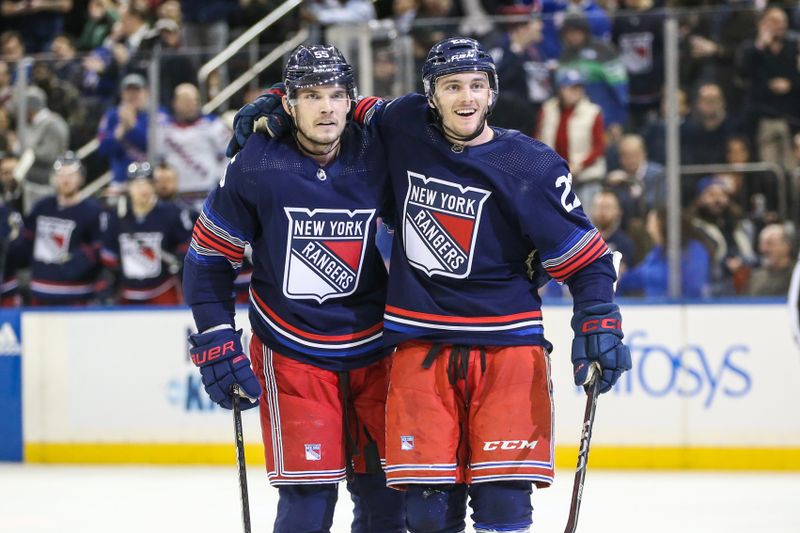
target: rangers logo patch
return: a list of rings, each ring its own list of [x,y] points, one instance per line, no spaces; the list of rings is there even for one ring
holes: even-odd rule
[[[401,442],[401,450],[406,451],[410,451],[414,449],[414,436],[413,435],[409,436],[400,436]]]
[[[161,273],[162,267],[162,244],[163,234],[159,232],[137,232],[132,234],[124,233],[119,236],[120,249],[122,268],[126,277],[130,279],[149,279],[158,277]]]
[[[409,185],[404,205],[403,225],[403,245],[410,264],[431,276],[436,275],[455,278],[465,278],[470,274],[475,242],[483,206],[491,191],[473,187],[469,187],[408,171]]]
[[[288,219],[288,232],[283,291],[286,297],[293,299],[311,298],[321,303],[329,298],[351,295],[357,287],[372,221],[375,214],[374,208],[361,210],[284,208]]]
[[[71,220],[45,216],[39,216],[36,220],[36,234],[33,253],[33,256],[37,261],[50,264],[57,263],[62,263],[68,258],[71,238],[77,224]]]
[[[305,459],[311,461],[321,461],[321,444],[305,444]]]

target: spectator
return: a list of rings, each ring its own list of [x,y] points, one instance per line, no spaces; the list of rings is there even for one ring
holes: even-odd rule
[[[121,100],[118,106],[107,111],[101,120],[98,132],[99,147],[98,154],[106,159],[111,167],[112,174],[111,193],[118,193],[124,189],[128,165],[135,161],[142,161],[146,159],[148,135],[148,116],[147,112],[148,94],[144,77],[134,73],[124,77],[120,86]]]
[[[622,255],[622,271],[628,270],[629,266],[636,262],[636,256],[634,242],[621,227],[622,217],[622,211],[619,199],[613,191],[604,189],[595,194],[592,200],[590,219],[598,230],[611,251],[619,251]]]
[[[0,59],[9,63],[14,64],[24,57],[26,53],[25,45],[19,32],[11,30],[0,33]],[[12,79],[16,76],[12,75]]]
[[[165,107],[169,106],[176,87],[182,83],[196,83],[197,73],[193,66],[192,61],[183,45],[181,28],[177,22],[167,18],[157,20],[153,29],[158,32],[161,46],[159,76],[159,104]],[[153,46],[156,41],[151,41],[148,47]]]
[[[158,19],[169,19],[174,21],[179,26],[183,24],[183,18],[180,1],[176,0],[166,0],[157,7],[157,15]]]
[[[204,54],[192,56],[205,61],[210,56],[216,55],[227,46],[229,39],[229,29],[227,18],[238,6],[238,0],[180,0],[181,11],[182,15],[185,45],[195,53],[199,52]],[[218,71],[223,86],[227,85],[227,68],[223,65]]]
[[[159,202],[153,183],[153,172],[149,162],[131,163],[128,170],[128,194],[129,202],[123,212],[112,213],[103,236],[102,263],[119,274],[120,302],[124,304],[176,305],[182,302],[179,275],[191,236],[192,220],[188,213],[180,210],[175,204]]]
[[[541,49],[543,23],[532,7],[515,5],[499,9],[499,15],[525,17],[521,20],[515,19],[504,24],[504,31],[495,44],[489,51],[496,63],[498,76],[503,80],[503,89],[493,112],[493,124],[499,127],[506,127],[528,133],[533,131],[535,119],[543,103],[553,95],[551,73]]]
[[[77,51],[74,42],[70,36],[66,35],[60,35],[55,38],[51,46],[51,51],[55,59],[52,64],[52,69],[56,74],[59,79],[70,83],[77,88],[81,88],[83,77],[83,68],[80,61],[77,56]]]
[[[641,134],[644,139],[649,159],[657,163],[664,165],[666,162],[666,122],[665,118],[666,114],[665,107],[666,101],[662,101],[660,117],[654,122],[648,124],[642,128]],[[688,103],[688,98],[685,91],[678,89],[676,92],[678,111],[678,115],[679,127],[683,127],[690,112],[690,107]],[[609,164],[610,167],[617,166]]]
[[[3,108],[11,99],[13,95],[12,76],[8,62],[0,60],[0,108]]]
[[[424,23],[426,19],[452,18],[459,16],[460,5],[454,0],[396,0],[394,4],[395,14],[402,19],[398,23],[401,28],[408,26],[417,21],[424,21],[410,29],[413,40],[413,50],[416,72],[420,72],[424,61],[430,48],[436,43],[450,35],[456,28]],[[421,80],[418,76],[416,80],[418,92],[425,92]],[[402,15],[400,14],[401,10],[405,10]]]
[[[199,216],[199,213],[192,204],[182,199],[178,194],[178,176],[176,170],[172,167],[165,163],[160,163],[154,170],[153,177],[153,181],[155,192],[160,202],[175,204],[179,209],[188,213],[191,219],[193,224]]]
[[[178,175],[178,191],[182,198],[195,203],[198,210],[211,189],[218,183],[224,173],[226,164],[225,149],[231,132],[217,116],[201,115],[199,93],[196,87],[190,84],[181,84],[175,90],[172,108],[172,116],[159,130],[158,152],[159,158],[175,169]]]
[[[641,294],[646,297],[668,297],[669,268],[666,252],[666,212],[664,208],[650,210],[646,216],[646,229],[653,245],[643,260],[632,269],[621,274],[617,289],[618,293],[628,296]],[[710,258],[706,247],[687,217],[681,217],[681,296],[688,298],[700,298],[709,296],[710,272]]]
[[[713,10],[700,9],[684,11],[679,35],[684,36],[680,50],[679,73],[681,81],[686,87],[694,87],[697,82],[716,82],[722,87],[729,109],[734,111],[742,109],[741,104],[742,93],[741,88],[735,81],[735,61],[738,50],[742,42],[752,39],[755,35],[756,20],[757,16],[752,0],[730,0],[726,2],[707,2],[713,6]]]
[[[27,127],[26,138],[21,140],[24,148],[17,170],[17,177],[23,179],[24,214],[27,214],[38,200],[54,193],[50,180],[54,163],[68,149],[70,134],[68,126],[62,117],[47,107],[47,97],[43,90],[35,86],[29,86],[25,93]]]
[[[395,53],[389,48],[381,48],[374,51],[374,68],[373,91],[375,95],[388,98],[400,94],[398,87],[398,68]]]
[[[100,206],[93,198],[81,199],[80,188],[85,178],[84,169],[79,160],[71,153],[67,153],[56,162],[53,168],[53,177],[56,193],[39,201],[25,220],[19,236],[9,246],[9,258],[16,265],[31,268],[30,292],[32,305],[85,305],[93,298],[98,270],[98,253],[100,241]]]
[[[46,52],[50,47],[52,40],[64,31],[64,15],[72,9],[73,4],[72,0],[42,0],[38,1],[24,0],[3,0],[0,4],[0,13],[6,18],[12,20],[15,28],[23,37],[26,50],[31,53]]]
[[[637,218],[643,220],[646,213],[650,210],[664,203],[666,192],[665,170],[662,165],[648,160],[647,153],[642,137],[634,134],[629,134],[622,137],[618,146],[618,156],[620,168],[609,173],[606,182],[619,196],[623,212],[623,227],[627,229],[630,225],[631,219]]]
[[[740,207],[731,202],[728,190],[723,181],[708,177],[698,183],[698,193],[694,203],[692,223],[708,244],[712,255],[712,296],[740,294],[744,291],[750,269],[757,260],[752,245],[752,230],[749,223],[743,218]]]
[[[118,69],[113,61],[113,56],[110,48],[101,47],[94,50],[84,57],[81,62],[81,80],[78,87],[87,100],[87,107],[90,111],[90,115],[101,116],[107,108],[113,106],[119,89]]]
[[[726,143],[729,136],[733,134],[734,128],[733,122],[727,114],[725,99],[721,87],[715,83],[704,83],[698,87],[693,112],[681,130],[681,164],[719,164],[725,162]]]
[[[778,206],[778,182],[774,172],[740,172],[734,171],[715,175],[716,178],[722,180],[725,184],[733,201],[738,205],[744,208],[748,218],[754,223],[756,231],[768,223],[775,222],[779,219]],[[752,162],[748,140],[742,136],[732,136],[726,142],[726,163],[735,166],[746,164]]]
[[[119,14],[115,8],[114,3],[107,0],[89,0],[87,8],[87,13],[88,17],[83,27],[77,42],[77,48],[82,51],[89,51],[101,46],[110,33],[114,25],[119,19]]]
[[[0,194],[2,197],[2,203],[6,205],[10,210],[21,214],[23,210],[22,201],[22,190],[19,183],[14,176],[14,170],[19,162],[19,158],[12,153],[4,152],[0,154]]]
[[[113,28],[111,33],[100,49],[105,60],[105,68],[109,71],[104,74],[111,79],[118,80],[128,73],[135,72],[143,74],[147,71],[148,63],[151,58],[149,53],[140,53],[140,49],[145,41],[154,36],[148,23],[148,12],[132,3],[121,5],[120,12],[120,20]]]
[[[376,18],[375,8],[371,2],[367,0],[311,0],[307,6],[307,14],[312,21],[324,26],[340,24],[355,24],[368,22]]]
[[[45,92],[48,109],[64,119],[70,131],[70,148],[75,148],[87,143],[95,133],[87,128],[88,119],[83,101],[77,88],[69,82],[58,78],[49,62],[41,61],[34,64],[32,71],[32,82]]]
[[[543,50],[546,57],[554,60],[558,59],[561,53],[561,43],[559,37],[559,32],[566,13],[580,13],[585,17],[592,35],[599,40],[609,41],[611,36],[611,22],[606,12],[593,0],[543,0],[541,4],[544,24],[544,35]]]
[[[611,139],[616,140],[620,137],[627,118],[628,89],[626,70],[612,44],[593,37],[590,31],[589,23],[584,15],[577,13],[571,13],[566,16],[561,28],[562,51],[559,61],[561,69],[575,68],[581,71],[586,79],[586,93],[590,100],[601,107],[606,128],[610,131]]]
[[[593,195],[602,187],[601,182],[605,176],[606,168],[604,153],[604,133],[602,112],[599,106],[593,103],[586,97],[584,87],[585,80],[579,70],[560,70],[557,76],[558,88],[558,96],[550,99],[543,105],[538,118],[535,136],[554,150],[567,161],[571,170],[573,189],[581,202],[590,203]]]
[[[737,76],[749,87],[749,106],[750,125],[755,134],[760,159],[791,169],[791,137],[790,128],[800,126],[798,119],[798,99],[800,95],[800,74],[798,70],[797,59],[800,52],[797,41],[788,38],[786,34],[788,22],[786,14],[780,7],[770,7],[764,11],[758,23],[756,39],[743,45]]]
[[[656,120],[661,100],[661,92],[664,81],[663,70],[663,25],[667,15],[655,5],[654,0],[622,0],[621,4],[628,11],[616,14],[613,25],[613,41],[619,50],[628,74],[629,100],[629,125],[631,130],[639,130],[650,122]]]
[[[793,249],[792,235],[784,224],[773,223],[764,227],[758,235],[759,266],[753,270],[747,284],[747,294],[751,296],[785,296],[788,292],[795,263]]]

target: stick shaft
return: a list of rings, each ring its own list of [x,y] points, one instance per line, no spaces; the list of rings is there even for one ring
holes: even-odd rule
[[[233,386],[233,413],[238,475],[242,508],[242,516],[244,533],[251,533],[250,515],[249,508],[249,500],[247,480],[245,454],[242,423],[241,416],[240,397],[238,384]]]
[[[575,533],[582,499],[582,495],[588,460],[592,429],[595,415],[597,400],[599,393],[599,379],[595,378],[587,387],[587,396],[579,452],[572,493],[568,522],[564,533]]]

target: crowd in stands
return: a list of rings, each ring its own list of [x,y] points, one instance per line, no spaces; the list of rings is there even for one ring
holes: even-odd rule
[[[797,255],[794,178],[800,169],[800,3],[759,0],[367,0],[308,0],[296,14],[285,18],[260,38],[262,43],[279,43],[303,24],[320,28],[379,20],[392,21],[398,33],[411,38],[413,59],[419,67],[432,43],[456,34],[477,37],[494,56],[500,80],[500,96],[489,123],[522,131],[552,146],[571,165],[573,190],[611,248],[623,252],[618,292],[624,296],[667,296],[666,216],[665,21],[674,12],[679,24],[679,91],[680,165],[723,165],[713,171],[682,174],[682,295],[699,298],[741,295],[784,296]],[[229,126],[217,116],[201,114],[201,98],[215,95],[237,73],[235,61],[213,72],[201,96],[196,69],[248,27],[279,5],[281,0],[0,0],[0,236],[3,304],[179,303],[179,268],[199,206],[223,173]],[[398,50],[389,42],[374,49],[373,82],[377,96],[397,96]],[[77,194],[81,185],[108,170],[112,177],[99,202]],[[158,94],[149,94],[148,74],[155,53],[159,57]],[[70,154],[96,138],[98,151],[82,162]],[[559,297],[566,292],[553,282],[543,293]],[[234,109],[251,96],[244,92],[228,103]],[[245,294],[248,272],[245,268],[239,283]],[[272,70],[261,81],[268,85],[276,74]],[[24,92],[14,89],[24,75]],[[767,162],[753,170],[742,165]]]

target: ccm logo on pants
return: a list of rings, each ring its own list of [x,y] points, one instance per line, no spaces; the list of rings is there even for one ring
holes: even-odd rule
[[[534,449],[538,441],[514,440],[508,440],[504,441],[484,441],[483,451],[506,450]]]

